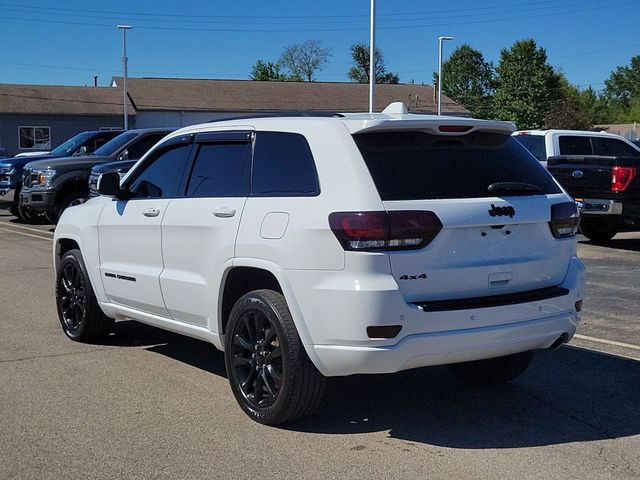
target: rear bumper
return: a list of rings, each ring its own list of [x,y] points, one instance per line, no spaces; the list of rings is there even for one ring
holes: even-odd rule
[[[325,376],[339,376],[357,374],[390,373],[412,368],[477,360],[550,347],[560,337],[565,335],[568,341],[575,333],[580,320],[575,303],[584,298],[584,266],[576,256],[572,258],[565,278],[559,287],[567,293],[549,298],[513,304],[484,307],[474,305],[457,310],[425,311],[417,305],[406,303],[390,276],[378,275],[368,280],[365,275],[358,275],[355,282],[333,280],[329,271],[312,289],[303,289],[305,273],[290,279],[298,304],[301,308],[302,322],[296,322],[311,360]],[[402,326],[395,338],[368,338],[368,326]]]
[[[54,191],[29,191],[25,192],[24,189],[20,192],[20,197],[19,202],[21,206],[28,206],[37,211],[53,210],[55,206],[56,192]]]
[[[404,338],[400,343],[387,347],[355,347],[332,345],[314,345],[312,355],[319,361],[316,365],[323,374],[334,376],[357,374],[391,373],[412,368],[447,364],[491,358],[527,351],[548,348],[563,334],[570,338],[575,334],[579,320],[577,313],[568,312],[560,315],[512,324],[470,329],[412,335]]]
[[[583,199],[578,202],[581,204],[581,213],[584,215],[621,215],[623,212],[623,206],[622,201],[602,199]]]

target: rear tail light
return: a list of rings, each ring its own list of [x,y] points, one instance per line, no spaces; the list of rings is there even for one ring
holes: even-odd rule
[[[617,193],[625,191],[634,179],[636,176],[636,167],[626,167],[614,166],[612,170],[611,183],[611,192]]]
[[[423,248],[435,238],[442,228],[442,224],[436,214],[430,211],[393,211],[391,212],[337,212],[329,214],[329,223],[331,229],[345,250],[354,251],[370,251],[407,250]]]
[[[568,238],[573,237],[576,235],[579,224],[580,218],[578,207],[575,202],[566,202],[552,205],[551,208],[551,217],[550,226],[552,233],[555,238]]]

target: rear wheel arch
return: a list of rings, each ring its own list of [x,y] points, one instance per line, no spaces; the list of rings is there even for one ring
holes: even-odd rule
[[[238,300],[246,294],[252,291],[265,289],[274,291],[284,295],[280,282],[272,272],[263,268],[247,266],[235,266],[228,270],[223,280],[224,284],[221,288],[220,314],[218,323],[219,333],[224,334],[231,311]]]

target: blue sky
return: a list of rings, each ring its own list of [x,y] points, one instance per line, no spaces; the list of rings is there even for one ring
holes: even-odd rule
[[[86,0],[59,0],[55,2],[39,0],[0,0],[0,24],[3,35],[0,50],[0,83],[21,83],[75,85],[92,84],[94,75],[98,75],[100,85],[107,85],[111,75],[121,75],[121,36],[114,26],[123,22],[134,26],[128,35],[129,76],[151,76],[246,79],[256,59],[276,61],[286,45],[316,38],[332,51],[330,62],[317,76],[320,81],[346,81],[351,62],[349,48],[354,42],[368,42],[368,20],[370,0],[270,1],[165,0],[161,2],[149,0],[90,2]],[[456,39],[446,44],[445,55],[458,45],[468,43],[482,52],[489,61],[497,62],[500,50],[523,38],[532,38],[547,50],[550,63],[563,72],[572,83],[600,90],[613,68],[629,63],[631,57],[640,53],[640,38],[637,34],[640,15],[640,1],[584,1],[534,0],[526,2],[500,0],[440,2],[412,0],[376,0],[378,17],[377,44],[383,51],[388,69],[400,75],[401,82],[432,82],[432,73],[437,67],[437,35],[452,35]]]

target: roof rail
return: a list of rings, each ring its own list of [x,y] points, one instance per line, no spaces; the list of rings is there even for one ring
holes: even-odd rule
[[[208,122],[210,123],[234,120],[254,119],[265,118],[301,117],[310,118],[316,117],[325,118],[337,118],[344,117],[344,115],[336,112],[317,112],[295,111],[290,112],[275,112],[251,114],[243,114],[233,115],[226,117],[213,119]]]

